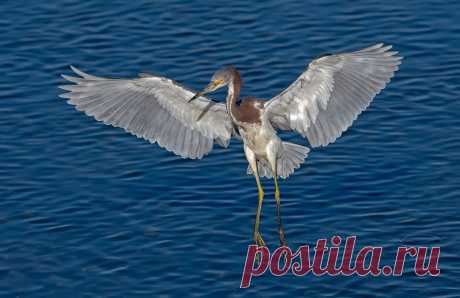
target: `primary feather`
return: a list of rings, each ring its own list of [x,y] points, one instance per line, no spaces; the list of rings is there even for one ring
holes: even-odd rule
[[[96,119],[110,125],[123,128],[127,131],[137,136],[158,144],[166,149],[186,158],[201,158],[212,150],[214,141],[226,147],[230,140],[233,127],[224,104],[214,102],[202,96],[191,103],[187,102],[195,93],[166,78],[149,75],[134,79],[110,79],[93,76],[72,67],[73,71],[81,77],[62,76],[67,80],[76,84],[59,87],[70,92],[62,94],[61,97],[65,98],[79,110]]]
[[[295,131],[307,138],[313,147],[324,146],[335,141],[352,123],[362,111],[366,109],[372,100],[387,84],[397,70],[402,58],[395,51],[390,51],[391,47],[378,44],[355,52],[333,55],[327,55],[312,61],[306,71],[284,91],[265,104],[266,116],[273,126],[282,129]]]

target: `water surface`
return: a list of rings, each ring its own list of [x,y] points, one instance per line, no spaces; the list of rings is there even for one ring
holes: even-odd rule
[[[6,297],[287,297],[458,297],[460,269],[459,255],[460,89],[460,29],[458,25],[460,6],[457,1],[310,1],[263,1],[259,3],[243,1],[3,1],[0,5],[0,245],[0,294]],[[406,58],[394,80],[338,141],[326,148],[313,150],[305,165],[281,185],[284,221],[291,247],[314,243],[318,238],[354,235],[358,236],[358,245],[382,245],[387,253],[381,262],[392,264],[393,250],[400,245],[441,246],[441,276],[419,278],[408,270],[402,277],[294,277],[290,275],[278,278],[267,275],[254,279],[251,289],[240,290],[239,285],[246,248],[250,242],[257,197],[254,179],[246,175],[246,164],[240,142],[233,142],[228,149],[217,148],[202,161],[185,160],[122,131],[99,123],[85,116],[57,97],[61,73],[69,73],[69,63],[100,76],[133,77],[143,71],[163,74],[195,89],[202,88],[216,69],[225,64],[234,64],[242,73],[244,84],[243,94],[269,98],[282,90],[302,72],[310,60],[323,53],[358,49],[377,42],[391,43]],[[277,244],[275,209],[272,181],[265,181],[267,193],[262,218],[262,234],[272,248]],[[284,139],[305,143],[301,138],[286,134]],[[225,93],[219,92],[214,98],[223,99]]]

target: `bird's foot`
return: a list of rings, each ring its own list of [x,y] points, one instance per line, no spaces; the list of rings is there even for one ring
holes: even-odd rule
[[[267,246],[266,245],[260,233],[261,232],[254,232],[254,240],[256,245],[260,247],[265,246]],[[260,255],[258,252],[255,257],[255,262],[259,264],[260,266]]]
[[[255,232],[254,235],[254,240],[256,245],[261,246],[266,246],[266,245],[260,233],[261,232]]]
[[[285,241],[284,229],[280,229],[279,232],[279,236],[280,244],[281,248],[283,246],[288,246],[286,239]]]

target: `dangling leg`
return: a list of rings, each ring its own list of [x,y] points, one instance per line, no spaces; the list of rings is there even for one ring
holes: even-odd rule
[[[277,175],[275,173],[274,177],[275,187],[275,195],[277,214],[277,215],[279,234],[280,245],[283,246],[287,246],[287,241],[286,243],[284,229],[281,218],[281,210],[280,212],[281,207],[280,194],[278,183]]]
[[[281,204],[279,187],[278,183],[277,166],[277,162],[275,158],[271,163],[271,164],[273,171],[273,175],[275,186],[275,193],[276,209],[278,225],[279,235],[280,245],[283,246],[287,246],[287,241],[286,243],[284,229],[281,218]]]
[[[263,200],[264,196],[264,192],[261,184],[257,169],[257,160],[256,162],[255,172],[254,169],[253,169],[257,184],[259,197],[258,198],[258,204],[257,208],[256,217],[254,228],[254,239],[257,245],[260,246],[266,246],[264,240],[263,240],[259,230],[260,222],[260,218]]]
[[[253,234],[255,243],[259,246],[265,246],[265,243],[261,235],[259,230],[260,222],[260,218],[263,200],[264,196],[264,192],[262,187],[258,173],[257,161],[254,153],[248,147],[244,146],[245,155],[254,174],[256,180],[258,191],[258,203],[254,228],[254,232]]]

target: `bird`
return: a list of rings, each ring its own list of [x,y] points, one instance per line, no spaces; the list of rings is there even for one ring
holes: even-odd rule
[[[309,147],[282,140],[278,135],[279,131],[295,132],[307,139],[312,148],[326,146],[336,141],[369,105],[373,99],[389,82],[399,68],[402,58],[397,51],[392,51],[392,46],[379,43],[356,51],[322,55],[311,61],[298,78],[280,93],[268,100],[251,97],[239,99],[242,82],[240,72],[233,66],[224,66],[215,72],[210,81],[202,91],[196,92],[166,77],[143,73],[132,79],[116,79],[99,77],[85,73],[74,66],[70,66],[76,76],[61,75],[69,83],[58,87],[68,92],[59,95],[78,110],[108,125],[119,127],[136,136],[158,145],[184,158],[201,159],[212,150],[214,143],[226,148],[233,137],[241,141],[248,164],[247,173],[255,177],[258,193],[258,200],[252,238],[256,246],[267,246],[260,232],[260,219],[264,195],[261,177],[273,178],[275,187],[276,214],[280,247],[287,245],[281,214],[281,196],[278,179],[285,179],[303,164],[310,151]],[[228,87],[225,103],[204,96],[223,87]]]

